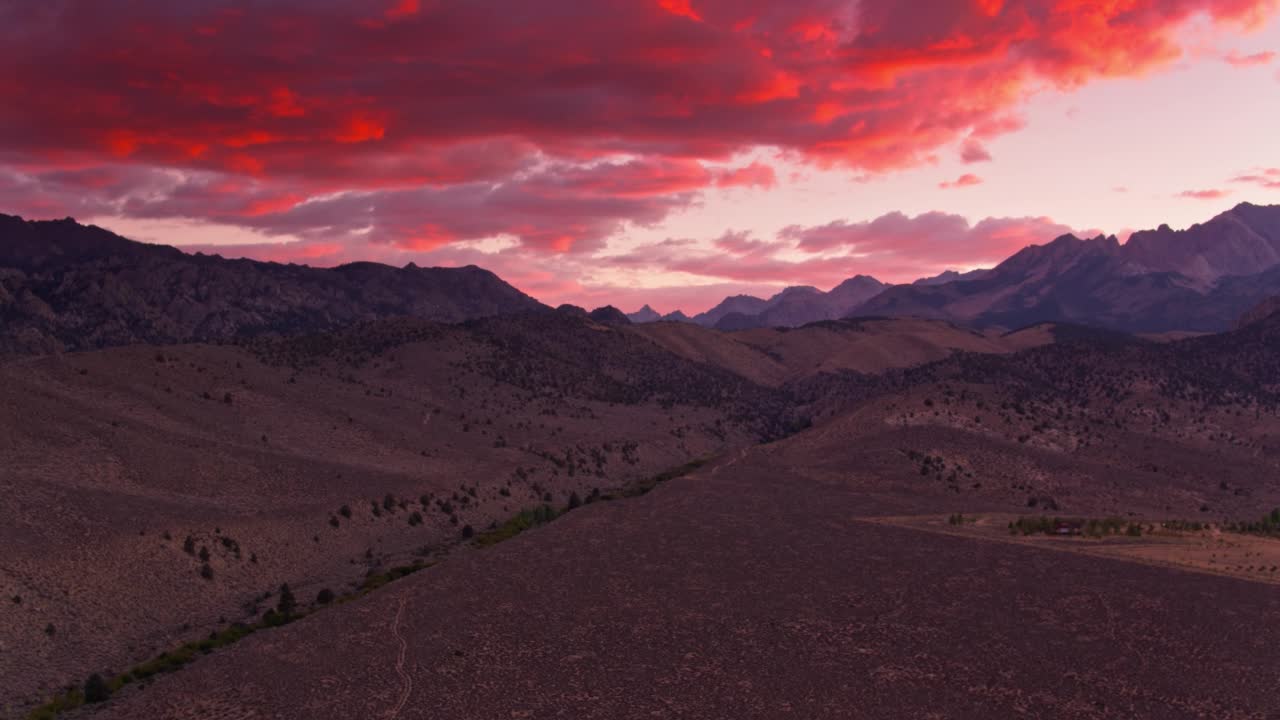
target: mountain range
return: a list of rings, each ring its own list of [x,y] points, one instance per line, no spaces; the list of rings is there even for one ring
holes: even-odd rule
[[[489,316],[552,311],[482,267],[432,268],[356,263],[325,269],[185,253],[171,247],[136,242],[72,220],[32,221],[0,214],[0,353],[37,353],[81,350],[138,343],[217,342],[252,336],[315,333],[387,318],[408,317],[440,322],[457,322]],[[983,329],[1014,329],[1042,322],[1070,323],[1133,333],[1216,332],[1233,328],[1244,313],[1280,292],[1280,207],[1244,204],[1180,232],[1166,227],[1134,233],[1123,245],[1115,236],[1084,239],[1069,235],[1021,250],[993,268],[962,273],[951,271],[910,284],[892,285],[857,274],[826,292],[810,286],[789,287],[769,298],[736,295],[691,318],[678,311],[662,316],[647,305],[629,316],[608,306],[591,311],[565,306],[601,324],[687,322],[724,331],[785,327],[858,316],[923,317]]]
[[[1201,224],[1177,232],[1164,224],[1155,230],[1135,232],[1125,244],[1112,235],[1083,239],[1067,234],[1043,245],[1028,246],[993,268],[962,273],[951,271],[903,285],[888,285],[868,276],[854,276],[826,293],[808,286],[790,287],[767,299],[744,295],[729,297],[691,322],[727,331],[764,327],[794,327],[818,321],[857,316],[913,316],[946,320],[981,328],[1016,328],[1044,321],[1069,322],[1128,332],[1216,332],[1232,328],[1241,314],[1280,291],[1280,206],[1261,206],[1244,203]],[[633,323],[656,320],[652,311],[632,317]]]

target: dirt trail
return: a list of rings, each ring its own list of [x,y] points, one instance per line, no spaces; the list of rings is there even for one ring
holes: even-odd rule
[[[402,683],[402,688],[397,702],[387,715],[388,720],[397,718],[405,707],[413,689],[412,677],[406,672],[404,667],[407,653],[407,642],[400,631],[400,624],[406,605],[406,598],[402,596],[392,625],[392,633],[395,637],[400,647],[395,666],[395,671]]]

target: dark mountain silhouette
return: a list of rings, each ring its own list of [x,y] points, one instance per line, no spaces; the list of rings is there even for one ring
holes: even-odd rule
[[[472,266],[460,268],[398,268],[372,263],[356,263],[328,269],[186,254],[172,247],[133,242],[97,227],[81,225],[72,220],[30,222],[0,214],[0,352],[45,352],[86,349],[143,342],[161,344],[196,341],[220,341],[243,336],[323,331],[359,322],[402,316],[449,322],[494,315],[544,310],[544,306],[486,270]]]
[[[592,320],[603,325],[614,326],[623,326],[632,324],[630,319],[620,310],[612,306],[604,306],[591,311],[588,316]]]
[[[1241,317],[1237,324],[1237,328],[1242,329],[1246,327],[1272,318],[1280,312],[1280,294],[1269,298],[1248,311]]]
[[[667,322],[692,322],[692,320],[680,310],[677,310],[661,317],[661,320]]]
[[[787,288],[767,300],[743,295],[727,298],[714,308],[695,317],[693,322],[709,327],[725,330],[737,330],[761,327],[798,327],[809,323],[842,318],[852,309],[883,291],[888,286],[869,276],[858,275],[843,282],[827,293],[810,286],[796,286]]]
[[[915,285],[939,285],[951,282],[963,281],[979,279],[991,271],[989,269],[978,269],[962,273],[954,270],[949,270],[932,277],[918,279],[911,284]]]
[[[663,317],[646,303],[641,309],[633,313],[626,314],[632,323],[644,323],[660,321]]]
[[[1243,312],[1280,291],[1280,266],[1267,258],[1280,235],[1280,206],[1263,207],[1244,204],[1203,224],[1177,233],[1165,227],[1149,233],[1135,233],[1129,244],[1121,245],[1114,236],[1083,240],[1068,234],[1047,244],[1025,248],[977,279],[936,285],[895,286],[857,307],[856,315],[909,315],[950,320],[982,327],[1019,327],[1043,321],[1063,321],[1132,332],[1200,331],[1215,332],[1231,328]]]
[[[694,323],[712,328],[725,316],[731,313],[736,313],[747,316],[753,316],[763,311],[768,306],[768,301],[757,297],[746,295],[739,295],[726,298],[713,308],[705,312],[696,315],[691,319]]]
[[[854,308],[882,292],[887,286],[874,278],[862,275],[858,275],[843,282],[825,294],[812,288],[806,288],[809,292],[785,292],[770,300],[771,306],[758,316],[762,327],[797,327],[813,322],[843,318]]]
[[[589,314],[586,309],[576,305],[565,303],[555,308],[556,313],[573,317],[582,318],[588,318]]]

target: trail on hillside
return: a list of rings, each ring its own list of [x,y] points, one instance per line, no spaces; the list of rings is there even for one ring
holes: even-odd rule
[[[407,642],[400,631],[400,625],[406,605],[406,598],[402,595],[392,626],[392,633],[400,646],[395,665],[395,671],[401,680],[402,686],[398,700],[394,707],[389,712],[386,718],[390,720],[398,717],[406,705],[413,688],[412,677],[406,672],[404,667],[407,653]]]

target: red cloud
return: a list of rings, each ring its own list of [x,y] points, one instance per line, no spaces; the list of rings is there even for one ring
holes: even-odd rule
[[[945,189],[956,188],[960,188],[978,185],[983,183],[983,179],[971,173],[967,173],[962,175],[954,181],[940,182],[939,187]]]
[[[716,180],[717,185],[723,187],[752,187],[771,188],[775,186],[777,182],[776,173],[772,167],[758,162],[754,162],[744,167],[723,171]]]
[[[692,8],[690,0],[657,0],[659,6],[664,10],[674,15],[691,19],[698,22],[702,22],[702,17]]]
[[[405,18],[419,13],[421,8],[420,4],[420,0],[397,0],[395,4],[385,13],[387,17],[393,19]]]
[[[1206,189],[1202,190],[1190,190],[1179,193],[1176,197],[1203,200],[1209,200],[1220,199],[1230,195],[1230,190],[1212,189]]]
[[[875,172],[917,165],[971,137],[961,155],[982,160],[981,143],[1020,127],[1019,110],[1027,95],[1048,85],[1068,89],[1098,78],[1139,74],[1170,64],[1181,54],[1184,23],[1201,14],[1218,23],[1255,24],[1275,11],[1275,0],[1031,0],[1015,3],[992,0],[752,0],[549,0],[539,3],[390,0],[230,0],[216,5],[140,0],[121,5],[85,0],[4,3],[0,63],[11,70],[0,80],[0,168],[26,191],[19,204],[48,211],[104,206],[128,213],[167,213],[317,237],[329,232],[353,242],[436,244],[496,231],[548,250],[594,248],[627,223],[655,223],[715,185],[769,187],[775,180],[767,166],[712,170],[740,154],[768,146],[806,163]],[[66,191],[52,172],[118,166],[140,170],[119,176],[140,185]],[[233,174],[262,196],[238,205],[218,197],[202,206],[191,185]],[[336,207],[352,211],[368,232],[355,232]]]

